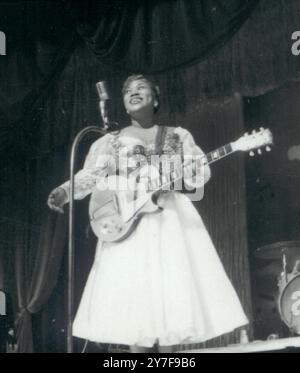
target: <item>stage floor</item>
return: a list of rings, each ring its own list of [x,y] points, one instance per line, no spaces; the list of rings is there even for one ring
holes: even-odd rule
[[[294,337],[290,338],[285,338],[263,341],[256,341],[248,343],[242,344],[235,344],[224,347],[210,348],[187,350],[177,352],[184,353],[245,353],[268,352],[287,352],[286,349],[288,349],[288,352],[294,352],[293,350],[300,352],[300,337]]]

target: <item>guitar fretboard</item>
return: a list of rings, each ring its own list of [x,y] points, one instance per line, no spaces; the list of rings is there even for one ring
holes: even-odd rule
[[[220,159],[225,157],[233,152],[233,150],[230,142],[227,144],[211,152],[207,153],[205,157],[207,161],[208,164],[212,163]]]
[[[159,177],[149,180],[148,185],[148,190],[158,190],[168,186],[172,183],[178,180],[182,179],[183,176],[182,169],[178,169],[169,173],[163,174]],[[213,151],[203,155],[203,164],[210,164],[231,154],[233,151],[231,143],[229,143]]]

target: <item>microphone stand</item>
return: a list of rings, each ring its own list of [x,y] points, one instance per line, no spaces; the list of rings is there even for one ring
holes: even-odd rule
[[[93,132],[99,133],[102,136],[106,134],[109,128],[108,124],[105,120],[104,128],[100,128],[96,126],[90,126],[83,129],[78,133],[73,142],[71,150],[70,163],[70,185],[69,208],[69,224],[68,247],[68,288],[67,305],[68,303],[67,312],[67,353],[73,353],[73,336],[72,332],[73,320],[74,296],[74,234],[73,236],[74,228],[74,168],[78,146],[83,137],[88,133]]]

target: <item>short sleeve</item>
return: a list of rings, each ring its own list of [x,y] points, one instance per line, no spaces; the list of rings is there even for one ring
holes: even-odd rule
[[[193,169],[195,174],[201,177],[194,178],[196,177],[184,177],[185,184],[190,187],[197,188],[201,187],[210,179],[211,175],[210,167],[205,160],[205,154],[200,147],[196,144],[192,135],[189,131],[181,127],[176,127],[175,131],[179,136],[182,143],[184,160],[187,161],[191,160],[193,163]]]
[[[113,135],[111,134],[107,134],[102,137],[93,143],[90,148],[87,156],[85,160],[83,168],[78,172],[76,174],[74,178],[74,199],[82,199],[92,192],[97,183],[100,179],[107,176],[108,170],[111,165],[113,161],[113,152],[111,144]],[[66,191],[69,200],[70,181],[68,181],[59,186]]]

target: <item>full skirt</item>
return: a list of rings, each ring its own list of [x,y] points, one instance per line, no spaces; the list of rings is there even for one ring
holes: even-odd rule
[[[157,343],[162,346],[202,342],[231,331],[248,323],[248,322],[236,293],[226,274],[202,219],[188,197],[180,193],[170,193],[161,195],[159,202],[164,208],[162,212],[148,214],[143,217],[133,233],[122,242],[110,244],[98,242],[95,257],[73,325],[73,335],[95,342],[134,345],[150,347]]]

